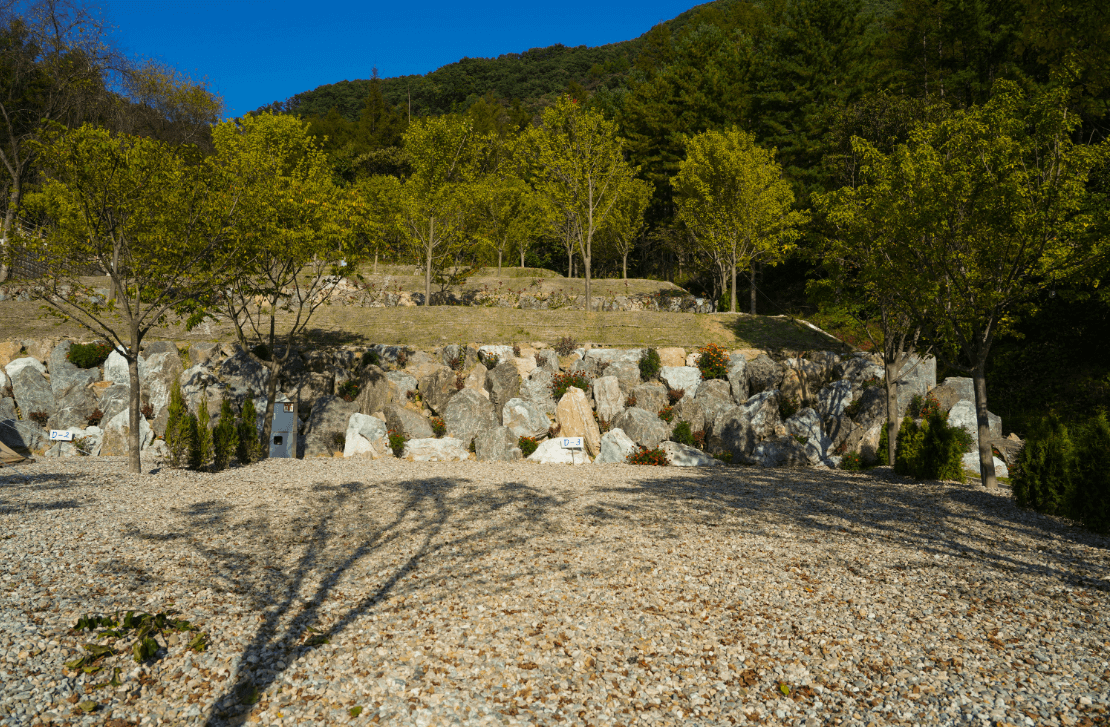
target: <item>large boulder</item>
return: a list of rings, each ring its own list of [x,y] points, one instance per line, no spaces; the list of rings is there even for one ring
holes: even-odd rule
[[[818,393],[824,386],[827,380],[827,368],[821,364],[807,359],[795,358],[790,358],[783,363],[781,381],[779,387],[781,393],[788,398],[800,403],[806,404],[815,403]]]
[[[382,369],[374,365],[368,365],[361,371],[359,394],[356,401],[359,412],[366,415],[385,411],[385,409],[398,402],[398,386],[387,375]]]
[[[391,430],[404,435],[408,439],[434,438],[435,435],[429,420],[420,413],[403,406],[395,405],[386,408],[383,412],[386,418],[386,426]]]
[[[637,406],[628,408],[611,422],[611,427],[620,429],[635,442],[650,449],[656,447],[670,436],[670,427],[655,414]]]
[[[746,408],[741,406],[719,413],[714,422],[709,441],[711,450],[731,453],[733,463],[746,462],[757,445],[757,438],[751,423],[751,418]]]
[[[465,389],[451,398],[444,409],[442,416],[447,428],[447,435],[462,441],[467,448],[479,433],[499,426],[493,403],[475,391]]]
[[[18,369],[11,377],[11,384],[14,397],[23,414],[23,419],[31,419],[32,415],[40,412],[45,414],[48,418],[56,412],[56,403],[49,383],[45,377],[36,367],[27,366]]]
[[[57,406],[47,425],[47,429],[62,429],[83,428],[87,425],[89,418],[98,408],[98,402],[92,390],[86,386],[78,384],[65,391],[62,397],[56,401]]]
[[[168,416],[168,407],[173,384],[178,381],[183,371],[181,361],[176,349],[171,343],[171,350],[155,353],[147,356],[141,369],[140,389],[145,403],[149,404],[153,411],[153,425],[156,432],[164,432]],[[263,394],[263,391],[256,391],[255,395]]]
[[[662,383],[651,381],[635,387],[627,394],[635,401],[634,406],[652,413],[656,413],[669,405],[668,390]]]
[[[130,409],[125,409],[111,419],[103,428],[104,432],[101,445],[100,456],[125,456],[129,454],[130,416]],[[139,416],[139,432],[140,450],[154,440],[154,433],[145,417]]]
[[[190,345],[188,352],[189,362],[191,366],[202,365],[206,364],[219,356],[219,344],[210,342],[198,342]]]
[[[754,463],[762,467],[805,466],[810,463],[804,446],[791,437],[782,437],[761,442],[752,453],[751,458]]]
[[[530,400],[519,398],[515,398],[507,401],[502,410],[502,422],[517,438],[522,437],[540,438],[547,435],[550,425],[547,416],[539,406]]]
[[[739,351],[729,354],[729,367],[727,378],[732,398],[735,403],[744,403],[749,397],[749,390],[747,364],[747,358]]]
[[[537,366],[546,370],[552,374],[559,373],[559,359],[558,355],[554,350],[548,349],[543,349],[538,351],[535,355]],[[534,375],[535,371],[528,375],[530,377]]]
[[[698,401],[695,397],[685,396],[675,405],[674,410],[673,423],[686,422],[690,425],[692,432],[704,431],[705,427],[706,416],[702,401]]]
[[[744,405],[748,415],[751,427],[757,439],[761,440],[771,438],[776,435],[776,428],[780,423],[779,408],[780,394],[776,389],[763,391],[750,398]]]
[[[518,439],[507,426],[502,426],[494,429],[483,431],[475,438],[475,450],[476,458],[480,461],[516,461],[523,458],[522,452],[518,445]]]
[[[660,380],[667,386],[668,390],[673,392],[682,391],[687,396],[695,396],[701,380],[701,372],[696,367],[661,367],[659,376]]]
[[[403,371],[389,371],[385,373],[386,378],[394,385],[395,389],[394,395],[397,402],[402,405],[409,400],[409,392],[415,392],[418,388],[418,382],[416,378],[407,372]]]
[[[18,420],[14,399],[10,397],[0,397],[0,420],[5,420],[9,419],[14,420]]]
[[[269,382],[270,370],[257,360],[248,352],[238,348],[233,354],[221,362],[216,372],[217,376],[226,386],[228,396],[237,402],[245,400],[248,396],[257,397],[265,393]],[[339,431],[345,431],[346,420],[344,420],[344,427]]]
[[[588,378],[596,378],[600,376],[612,375],[610,368],[618,363],[629,366],[635,366],[638,378],[638,363],[643,353],[643,349],[606,349],[596,348],[585,351],[584,357],[574,364],[573,370],[584,372]]]
[[[936,387],[936,359],[932,357],[921,358],[915,354],[911,354],[908,361],[904,364],[895,380],[895,392],[897,403],[899,420],[904,416],[914,396],[925,397],[928,392]]]
[[[438,438],[413,439],[406,442],[402,455],[404,459],[420,462],[432,461],[437,462],[465,461],[469,459],[468,444],[458,439],[450,437]]]
[[[858,452],[862,460],[867,463],[873,463],[879,461],[885,461],[887,453],[878,451],[883,427],[887,424],[884,419],[880,419],[869,423],[865,426],[858,426],[849,433],[842,446],[845,452]]]
[[[419,381],[445,367],[439,359],[423,351],[418,351],[410,354],[398,348],[394,358],[390,359],[400,366],[402,360],[404,361],[403,370],[410,374]],[[383,351],[383,359],[388,358]]]
[[[521,378],[515,365],[510,361],[504,361],[486,373],[485,387],[489,394],[489,398],[499,418],[503,407],[507,402],[520,394]]]
[[[171,353],[176,356],[180,357],[178,349],[175,343],[171,341],[155,341],[143,345],[140,354],[140,358],[147,358],[156,354],[167,353]]]
[[[97,400],[97,408],[101,413],[101,425],[105,424],[110,421],[121,412],[129,408],[130,388],[125,384],[112,384],[100,391]]]
[[[838,418],[844,416],[847,408],[852,400],[852,387],[850,382],[846,380],[839,380],[825,387],[817,394],[816,411],[822,419]]]
[[[858,402],[855,406],[853,420],[863,426],[870,426],[874,421],[887,419],[886,398],[886,391],[885,386],[880,385],[876,386],[869,386],[860,390],[853,400]]]
[[[351,415],[345,434],[343,454],[345,458],[357,456],[367,456],[374,460],[393,456],[385,423],[374,417],[356,412]]]
[[[978,423],[975,404],[973,401],[961,400],[953,406],[948,415],[948,425],[955,427],[962,427],[971,435],[974,447],[978,447]],[[989,432],[992,438],[1001,438],[1001,418],[992,412],[988,412]]]
[[[535,404],[545,415],[553,416],[556,409],[556,403],[552,394],[553,372],[546,366],[535,369],[523,383],[521,387],[520,397]]]
[[[778,384],[782,377],[780,367],[775,361],[765,354],[760,355],[746,363],[746,370],[749,390],[750,394],[757,394],[775,388]]]
[[[30,367],[40,373],[45,375],[46,371],[46,367],[39,361],[32,357],[21,357],[13,360],[5,365],[4,369],[7,376],[10,379],[14,377],[16,373],[24,368]]]
[[[477,391],[489,398],[489,394],[486,388],[487,376],[489,372],[483,364],[477,362],[466,375],[463,382],[463,387]]]
[[[623,392],[628,392],[642,383],[639,367],[639,364],[625,361],[617,361],[604,368],[601,373],[605,376],[611,376],[616,378]]]
[[[338,397],[326,396],[318,399],[307,422],[303,440],[305,457],[332,456],[343,451],[344,445],[341,439],[345,434],[352,414],[358,411],[356,402],[347,402]]]
[[[816,464],[826,459],[831,452],[833,440],[825,434],[820,417],[814,409],[806,407],[801,409],[783,423],[788,434],[793,437],[802,439],[807,457],[811,464]]]
[[[702,451],[690,446],[671,441],[662,442],[661,448],[665,452],[668,465],[682,467],[694,467],[721,466],[723,463]]]
[[[624,410],[626,398],[621,389],[618,379],[613,376],[603,376],[594,380],[592,385],[595,408],[600,419],[606,422],[610,422]]]
[[[36,424],[30,421],[20,421],[12,419],[0,420],[0,442],[20,453],[33,453],[44,450],[48,446],[49,442],[46,432]]]
[[[103,381],[110,381],[115,384],[129,385],[130,381],[129,365],[127,359],[121,354],[119,350],[113,350],[108,356],[104,362],[103,367]]]
[[[685,349],[676,347],[666,347],[656,349],[659,356],[661,366],[666,367],[680,367],[685,366],[686,354]]]
[[[448,368],[441,367],[419,380],[419,389],[423,402],[434,412],[442,416],[449,402],[460,390],[457,384],[457,373]]]
[[[973,378],[968,377],[948,377],[930,392],[937,400],[942,410],[949,411],[960,401],[966,401],[974,403],[975,399]]]
[[[334,379],[332,373],[317,373],[306,370],[294,376],[289,377],[288,384],[291,399],[296,402],[297,415],[302,419],[307,419],[316,403],[321,397],[332,396],[334,392]],[[190,396],[186,395],[187,401]]]
[[[961,462],[963,469],[973,473],[977,476],[981,475],[980,459],[978,450],[976,449],[963,455]],[[1009,471],[1006,462],[996,456],[992,458],[996,477],[1009,477]]]
[[[732,408],[731,387],[729,382],[721,380],[702,381],[694,401],[700,411],[702,418],[699,426],[695,426],[692,420],[687,419],[695,431],[710,429],[712,423],[721,412],[726,411]],[[680,407],[686,403],[685,397],[680,403]]]
[[[541,443],[537,448],[527,459],[544,464],[565,464],[578,465],[591,463],[589,456],[584,450],[566,449],[562,448],[559,439],[550,439]]]
[[[602,436],[598,455],[593,464],[603,464],[626,463],[628,455],[636,451],[637,447],[636,443],[620,428],[611,429]]]
[[[847,379],[855,386],[859,386],[868,381],[875,381],[882,382],[885,376],[885,372],[880,359],[876,356],[868,354],[857,354],[851,358],[841,361],[839,367],[840,378]]]
[[[18,341],[0,341],[0,367],[6,367],[8,363],[19,357],[21,345]]]
[[[574,386],[568,388],[558,403],[556,411],[556,421],[559,437],[583,437],[589,454],[593,456],[597,455],[599,451],[601,435],[598,425],[593,416],[593,412],[588,399],[584,391]]]

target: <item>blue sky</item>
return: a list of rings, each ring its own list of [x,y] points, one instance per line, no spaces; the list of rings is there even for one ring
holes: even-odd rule
[[[671,18],[700,3],[683,0],[648,0],[609,2],[572,0],[556,3],[498,2],[322,2],[246,2],[239,0],[102,0],[108,22],[116,28],[115,39],[128,54],[156,58],[196,78],[207,77],[211,89],[224,98],[228,116],[237,116],[260,106],[327,83],[369,77],[375,65],[383,77],[428,72],[465,56],[486,57],[556,44],[593,46],[637,37],[658,22]]]

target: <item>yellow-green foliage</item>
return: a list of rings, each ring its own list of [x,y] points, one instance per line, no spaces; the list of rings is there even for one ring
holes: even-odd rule
[[[907,416],[903,421],[897,438],[894,468],[897,473],[919,479],[963,481],[962,457],[966,441],[960,436],[958,428],[948,426],[947,413],[933,412],[920,426]]]

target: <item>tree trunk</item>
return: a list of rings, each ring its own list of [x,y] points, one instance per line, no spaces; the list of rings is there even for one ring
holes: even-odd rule
[[[498,270],[497,277],[500,278],[502,270],[502,251],[500,248],[498,251]]]
[[[737,277],[737,267],[735,258],[733,258],[733,262],[731,266],[731,281],[730,304],[730,313],[738,313]]]
[[[568,278],[574,278],[573,259],[573,253],[572,249],[568,247]]]
[[[627,259],[629,253],[625,252],[622,257],[622,278],[627,280]]]
[[[989,420],[985,376],[985,361],[981,361],[975,368],[972,375],[975,392],[981,484],[984,488],[991,490],[998,486],[993,461],[993,454],[990,442]]]
[[[585,283],[585,291],[586,311],[588,312],[592,310],[591,296],[591,287],[590,266],[591,260],[588,255],[584,255],[583,268]]]
[[[277,383],[281,368],[281,363],[273,354],[273,349],[271,345],[270,378],[267,386],[266,397],[267,401],[264,413],[263,425],[260,440],[261,448],[259,454],[260,459],[268,458],[272,427],[272,421],[276,403]],[[288,351],[292,347],[287,347],[286,356],[290,355]]]
[[[424,307],[430,306],[431,297],[432,259],[434,251],[434,246],[432,243],[434,231],[434,217],[430,223],[429,241],[426,245],[426,250],[427,256],[425,274],[425,294]]]
[[[757,309],[756,274],[756,264],[754,259],[751,264],[751,279],[750,302],[750,312],[752,315],[756,315]]]
[[[378,260],[379,254],[377,251],[375,252],[373,274],[376,276],[378,273]]]
[[[895,385],[899,371],[896,362],[890,361],[884,361],[886,396],[887,425],[888,443],[887,450],[888,464],[893,465],[895,460],[896,448],[896,440],[900,425],[897,413],[897,401]]]
[[[21,199],[21,184],[17,178],[13,183],[10,195],[8,197],[8,206],[4,217],[0,248],[0,283],[6,282],[10,274],[10,266],[7,261],[6,248],[11,245],[10,233],[13,226],[15,213]]]
[[[133,321],[131,325],[131,340],[128,358],[130,392],[129,399],[128,471],[139,475],[142,471],[141,458],[140,423],[142,415],[140,402],[141,398],[138,362],[139,358],[140,339],[137,321]]]
[[[521,246],[520,251],[520,261],[521,259],[520,267],[523,269],[525,266],[525,250],[523,246]]]

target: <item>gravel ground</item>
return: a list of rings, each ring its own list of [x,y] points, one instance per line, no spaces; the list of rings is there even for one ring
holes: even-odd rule
[[[1055,519],[1019,511],[1005,490],[990,495],[970,485],[907,482],[881,470],[866,475],[812,470],[707,469],[329,460],[276,460],[215,475],[165,471],[126,476],[122,459],[49,460],[0,471],[0,725],[71,724],[466,725],[645,724],[1106,724],[1110,683],[1110,542]],[[100,640],[124,653],[104,655],[95,674],[63,669],[95,635],[71,630],[79,617],[124,611],[170,612],[195,624],[211,643],[202,653],[187,649],[195,634],[160,634],[157,654],[139,666],[130,657],[131,636]]]

